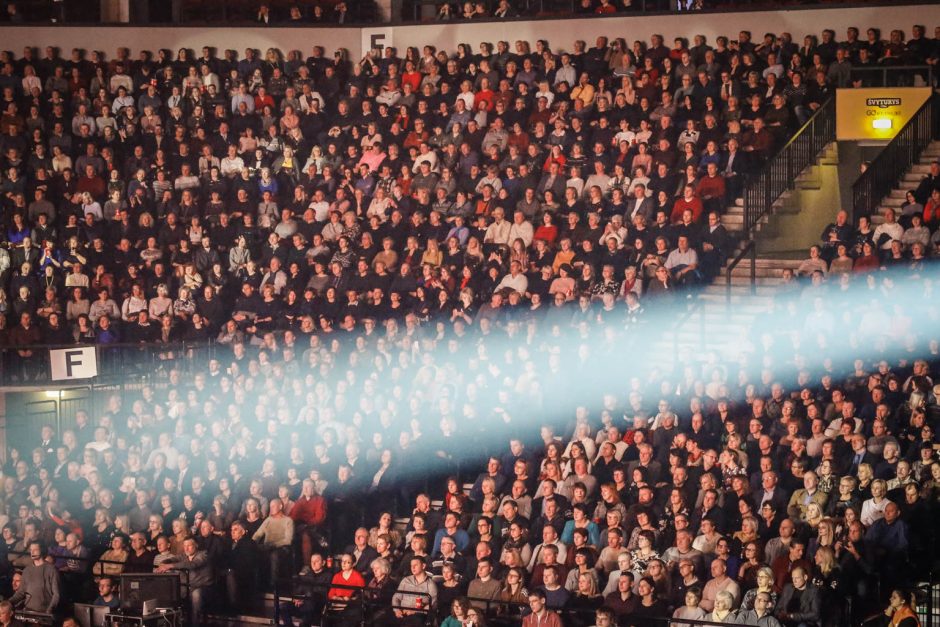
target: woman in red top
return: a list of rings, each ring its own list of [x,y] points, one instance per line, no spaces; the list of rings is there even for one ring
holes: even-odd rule
[[[528,133],[524,131],[520,123],[514,123],[508,139],[508,145],[517,147],[521,155],[527,151],[530,142]]]
[[[553,215],[547,212],[543,214],[542,220],[543,224],[538,227],[535,232],[533,238],[535,240],[542,240],[551,245],[555,242],[558,234],[558,229],[553,223]]]
[[[481,101],[486,103],[486,110],[489,111],[493,110],[495,99],[495,93],[490,89],[489,80],[485,77],[480,80],[480,90],[474,95],[474,111],[480,110],[479,109]]]
[[[405,65],[405,69],[401,76],[401,83],[403,87],[406,84],[411,84],[412,92],[417,93],[422,79],[420,72],[416,71],[414,63],[408,60]]]
[[[547,158],[543,166],[543,171],[547,172],[550,170],[550,166],[553,162],[559,164],[559,172],[563,172],[565,164],[567,163],[567,159],[562,150],[561,146],[557,145],[553,145],[550,154]]]
[[[857,273],[867,273],[877,270],[880,266],[880,262],[879,257],[875,254],[875,250],[873,246],[870,242],[865,242],[862,247],[862,255],[855,260],[853,267],[853,271]]]
[[[925,204],[923,214],[923,221],[925,225],[929,227],[931,231],[935,230],[940,222],[940,190],[936,189],[932,191],[931,196]]]
[[[413,179],[411,175],[411,171],[407,164],[403,164],[401,168],[400,174],[396,181],[401,187],[403,196],[409,196],[411,192],[411,186]]]
[[[333,577],[331,581],[331,585],[336,586],[348,586],[343,588],[335,587],[331,587],[328,593],[328,599],[333,602],[344,604],[355,595],[358,591],[348,588],[361,588],[365,586],[365,581],[362,575],[354,568],[355,560],[351,554],[346,553],[341,555],[340,560],[341,569]]]

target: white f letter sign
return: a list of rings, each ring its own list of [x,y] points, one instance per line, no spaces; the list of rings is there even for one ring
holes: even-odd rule
[[[95,347],[78,347],[74,348],[50,350],[51,374],[51,379],[55,381],[64,380],[93,378],[98,375],[96,352]]]

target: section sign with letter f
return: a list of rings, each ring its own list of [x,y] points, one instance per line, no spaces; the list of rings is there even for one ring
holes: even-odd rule
[[[98,375],[97,364],[97,356],[95,347],[76,347],[63,349],[53,349],[49,351],[51,376],[52,381],[93,378]]]

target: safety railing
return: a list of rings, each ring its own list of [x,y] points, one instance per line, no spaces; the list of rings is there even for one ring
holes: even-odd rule
[[[897,185],[899,180],[918,160],[921,154],[934,139],[940,138],[940,99],[934,93],[918,110],[897,134],[871,162],[852,186],[854,218],[867,217],[877,212],[882,199]]]
[[[80,599],[91,599],[97,592],[93,586],[94,578],[105,576],[112,577],[116,582],[124,575],[134,575],[130,573],[109,574],[104,571],[104,565],[125,566],[125,562],[84,555],[46,554],[45,561],[55,564],[60,562],[84,564],[82,568],[76,569],[74,564],[69,564],[67,569],[58,567],[60,579],[60,602],[54,613],[31,611],[21,607],[15,608],[15,618],[25,624],[48,625],[58,624],[57,620],[63,612],[67,612],[73,605],[80,605]],[[179,584],[180,598],[185,597],[190,589],[190,572],[186,570],[175,570],[171,573],[176,576]],[[6,553],[16,569],[21,566],[15,558],[30,558],[28,551],[12,550]],[[27,603],[28,596],[19,605]]]
[[[749,178],[746,184],[743,195],[744,205],[744,234],[752,235],[752,231],[760,220],[771,211],[773,204],[787,191],[795,187],[795,181],[802,171],[813,164],[824,148],[835,139],[835,98],[831,98],[818,108],[811,118],[768,160],[759,173]]]
[[[413,599],[413,605],[397,605],[386,600],[380,600],[380,596],[393,597],[397,592],[397,585],[391,584],[391,589],[382,590],[365,586],[353,586],[335,583],[319,583],[306,581],[301,577],[295,577],[287,581],[275,582],[275,607],[274,620],[275,624],[281,624],[282,614],[282,603],[291,603],[296,600],[313,602],[317,606],[313,609],[321,615],[311,617],[316,619],[314,624],[319,624],[324,617],[335,616],[345,624],[359,624],[364,625],[378,621],[380,611],[407,612],[411,617],[416,617],[427,626],[436,625],[436,608],[430,594],[416,591],[401,592],[403,596]],[[350,591],[350,596],[329,598],[332,590]]]
[[[82,344],[11,346],[0,348],[0,386],[47,386],[53,382],[50,355],[51,350],[95,347],[98,375],[93,379],[100,383],[125,381],[135,379],[148,380],[161,371],[172,368],[180,371],[184,375],[194,374],[199,370],[204,370],[207,362],[224,350],[223,346],[210,340],[199,342]],[[70,383],[81,383],[82,379],[72,379]]]
[[[471,596],[465,596],[471,605],[482,610],[489,620],[487,624],[496,623],[502,625],[511,625],[518,624],[530,611],[529,603],[524,603]],[[594,620],[596,609],[588,602],[582,608],[571,604],[561,607],[553,607],[549,601],[546,606],[549,610],[558,613],[562,618],[564,625],[572,624],[587,625],[594,624]],[[601,606],[603,597],[597,597],[597,607]]]
[[[919,77],[925,86],[934,86],[934,68],[930,65],[881,65],[869,66],[853,66],[850,75],[850,79],[853,86],[864,87],[888,87],[917,86]]]
[[[48,553],[44,558],[52,564],[61,561],[83,563],[87,565],[85,569],[60,571],[80,575],[89,575],[97,577],[106,576],[118,578],[123,574],[132,574],[128,573],[107,574],[103,569],[96,571],[95,566],[99,564],[104,565],[112,565],[124,567],[126,562],[107,559],[85,555],[64,555]],[[184,569],[172,571],[180,576],[180,585],[182,589],[189,588],[189,571]],[[6,553],[12,558],[22,557],[30,558],[29,551],[11,550]]]
[[[810,118],[764,165],[758,173],[748,177],[742,194],[744,215],[743,231],[745,240],[753,243],[758,223],[771,211],[775,202],[786,192],[795,187],[797,178],[802,171],[813,164],[825,147],[835,139],[835,98],[831,97],[820,106]],[[756,285],[756,251],[750,256],[752,287]],[[727,279],[730,283],[730,272]]]
[[[674,366],[679,364],[680,352],[680,334],[683,328],[691,319],[694,315],[699,314],[699,332],[696,334],[700,349],[704,349],[705,343],[705,332],[704,301],[693,294],[692,299],[688,301],[688,308],[679,317],[672,326],[671,330],[672,334],[672,346],[673,362]]]

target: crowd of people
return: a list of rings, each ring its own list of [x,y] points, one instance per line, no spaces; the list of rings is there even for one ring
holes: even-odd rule
[[[713,11],[734,10],[736,6],[707,0],[453,0],[434,3],[417,0],[405,0],[390,3],[391,15],[384,18],[373,0],[359,0],[349,3],[344,0],[243,0],[236,2],[192,2],[181,0],[161,3],[150,0],[130,0],[129,13],[122,19],[141,24],[174,22],[219,22],[298,26],[325,24],[359,24],[385,21],[400,22],[437,20],[442,21],[464,20],[468,21],[497,20],[543,16],[605,16],[655,12]],[[112,1],[78,0],[71,2],[38,2],[34,0],[5,0],[0,7],[0,21],[17,24],[43,22],[88,24],[121,20],[121,12]],[[749,6],[754,8],[763,3],[753,1]],[[768,8],[780,8],[780,2],[772,4]],[[827,4],[828,0],[819,0],[818,4]]]
[[[0,251],[0,324],[3,344],[19,348],[16,378],[41,377],[43,365],[26,347],[33,344],[144,342],[206,339],[262,341],[266,333],[290,331],[302,337],[407,317],[473,323],[480,313],[491,321],[524,308],[534,317],[582,299],[613,312],[628,298],[628,310],[710,280],[733,245],[720,217],[754,171],[839,87],[850,85],[852,65],[887,59],[935,63],[938,49],[918,25],[908,41],[896,30],[885,43],[873,27],[864,39],[852,28],[841,43],[829,29],[798,46],[786,32],[753,42],[745,31],[735,41],[676,38],[671,49],[658,34],[645,43],[599,37],[592,48],[577,40],[571,52],[553,53],[547,41],[481,44],[477,53],[461,44],[454,55],[433,48],[372,51],[357,64],[317,46],[306,60],[300,51],[214,55],[212,50],[131,54],[121,47],[113,59],[74,49],[66,60],[53,49],[1,55],[3,246]],[[927,248],[937,224],[936,200],[916,190],[924,217],[909,233],[888,233],[876,247]],[[902,218],[914,221],[917,203]]]
[[[145,386],[109,398],[105,411],[68,416],[62,434],[47,424],[33,441],[11,443],[3,478],[3,566],[14,602],[34,611],[68,610],[71,601],[115,602],[113,579],[124,573],[185,571],[192,621],[214,606],[256,612],[261,592],[299,572],[297,599],[277,609],[284,621],[356,623],[365,597],[377,623],[419,624],[429,613],[450,625],[496,621],[533,625],[640,624],[676,612],[679,619],[743,620],[829,627],[850,616],[838,599],[854,598],[856,618],[884,591],[878,581],[914,582],[934,565],[930,520],[940,474],[934,450],[937,396],[930,373],[940,352],[932,329],[891,299],[900,284],[932,285],[927,259],[936,253],[938,170],[912,192],[924,215],[906,207],[906,227],[853,225],[840,213],[811,260],[780,291],[785,320],[757,330],[753,371],[709,361],[679,373],[618,377],[623,349],[720,269],[733,241],[719,222],[750,174],[862,64],[891,57],[935,63],[939,48],[915,25],[910,39],[850,29],[842,43],[828,30],[797,45],[789,34],[673,40],[575,42],[571,52],[554,53],[546,41],[467,48],[371,52],[357,64],[317,46],[306,60],[300,51],[191,56],[190,51],[60,57],[55,49],[2,54],[0,316],[5,374],[20,383],[45,377],[45,344],[148,345],[165,363]],[[213,357],[186,379],[174,365],[182,344],[214,343]],[[844,327],[865,357],[847,367],[828,358]],[[864,312],[829,310],[862,284],[876,302]],[[901,357],[888,353],[892,340],[906,347]]]

